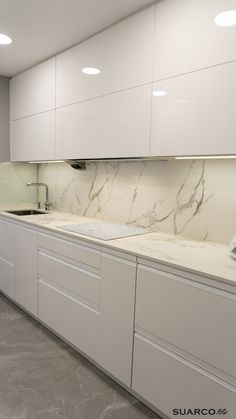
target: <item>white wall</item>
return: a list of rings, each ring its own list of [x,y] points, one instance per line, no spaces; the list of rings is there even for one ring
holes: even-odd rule
[[[39,180],[49,184],[50,192],[50,199],[54,204],[54,210],[69,212],[119,222],[151,227],[166,232],[175,233],[194,238],[227,243],[236,232],[236,195],[235,190],[236,168],[236,160],[224,160],[169,161],[129,162],[111,162],[89,163],[86,171],[75,171],[65,163],[39,165]]]

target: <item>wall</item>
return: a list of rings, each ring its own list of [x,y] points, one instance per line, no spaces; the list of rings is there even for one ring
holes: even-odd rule
[[[33,182],[37,181],[37,169],[35,165],[30,164],[16,163],[12,164],[8,163],[0,164],[0,204],[7,204],[22,204],[33,203],[36,201],[37,193],[36,188],[30,188],[26,186],[26,182]]]
[[[53,207],[55,210],[67,212],[113,221],[148,227],[154,229],[200,239],[227,243],[236,232],[236,196],[234,183],[236,176],[236,160],[191,160],[131,162],[104,162],[88,163],[86,171],[76,171],[65,163],[43,164],[39,166],[39,181],[48,183],[50,190],[50,200],[54,203]]]
[[[9,78],[1,76],[0,77],[0,129],[1,127],[0,134],[0,148],[1,150],[0,161],[7,161],[10,159],[9,140],[9,113],[10,109],[9,96]]]

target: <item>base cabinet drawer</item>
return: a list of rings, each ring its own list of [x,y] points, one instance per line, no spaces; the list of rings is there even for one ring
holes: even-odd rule
[[[79,244],[75,243],[48,235],[44,234],[38,234],[38,245],[40,249],[46,249],[53,252],[59,255],[73,259],[76,261],[95,268],[96,269],[100,269],[101,265],[101,253],[94,248]]]
[[[236,335],[235,331],[236,315],[236,295],[168,273],[155,269],[140,265],[138,269],[135,325],[135,329],[145,336],[154,336],[194,356],[231,376],[236,378],[236,364],[235,360],[236,346]]]
[[[95,308],[99,308],[100,298],[100,276],[92,272],[90,272],[66,262],[60,259],[38,252],[38,272],[40,277],[50,281],[57,287],[63,289],[71,295],[81,300]]]
[[[75,298],[69,296],[63,292],[48,284],[39,278],[39,319],[59,334],[69,342],[90,357],[97,361],[97,355],[98,333],[99,325],[99,313],[76,300]]]
[[[14,298],[14,266],[11,265],[5,261],[1,259],[0,260],[0,290],[4,293],[11,298]]]
[[[159,410],[171,418],[177,417],[173,409],[187,409],[185,410],[203,409],[204,418],[209,419],[213,417],[214,409],[217,415],[220,409],[225,409],[229,412],[224,416],[228,419],[235,419],[236,415],[236,389],[203,370],[186,361],[162,347],[136,334],[134,342],[134,351],[133,374],[132,389]]]

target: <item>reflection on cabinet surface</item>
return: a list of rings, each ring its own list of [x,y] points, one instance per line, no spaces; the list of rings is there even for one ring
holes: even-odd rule
[[[235,142],[236,128],[235,110],[236,104],[236,61],[230,63],[191,73],[154,83],[153,90],[165,92],[164,96],[152,96],[152,114],[151,145],[150,150],[152,156],[213,155],[236,154],[236,140]]]
[[[235,0],[165,0],[163,1],[158,1],[156,7],[156,23],[154,65],[154,80],[159,80],[215,65],[231,61],[236,59],[236,50],[235,46],[236,32],[236,26],[222,27],[216,25],[214,19],[220,13],[226,10],[235,10]]]
[[[153,46],[154,40],[155,5],[131,16],[106,30],[71,48],[56,57],[56,108],[100,96],[110,93],[144,84],[152,81]],[[92,75],[84,74],[81,70],[86,67],[94,67],[100,70],[100,74]]]

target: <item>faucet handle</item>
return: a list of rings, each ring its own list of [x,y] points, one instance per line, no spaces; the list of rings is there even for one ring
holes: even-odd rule
[[[41,202],[39,201],[34,202],[35,205],[37,205],[37,209],[40,209],[41,207]]]
[[[47,211],[49,211],[49,209],[52,204],[51,202],[46,201],[44,204],[46,212]]]

